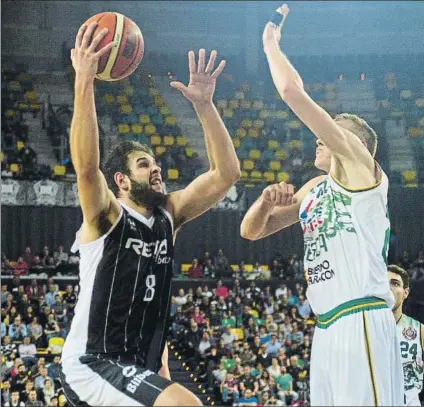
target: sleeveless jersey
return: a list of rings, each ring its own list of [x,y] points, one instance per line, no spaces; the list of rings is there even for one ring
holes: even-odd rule
[[[308,286],[306,294],[313,311],[317,314],[323,314],[350,300],[373,296],[384,299],[391,309],[393,301],[387,277],[387,257],[390,233],[390,222],[388,217],[387,204],[388,179],[378,166],[381,176],[380,182],[370,189],[354,191],[348,190],[338,183],[330,174],[315,186],[305,198],[301,204],[299,216],[304,238],[304,272]]]
[[[405,400],[407,406],[413,398],[417,398],[423,387],[424,372],[422,340],[421,335],[421,326],[420,322],[410,317],[403,314],[397,325],[400,343],[401,355],[404,374],[404,380]]]
[[[165,342],[164,336],[168,317],[173,266],[173,223],[171,215],[164,208],[156,208],[152,217],[149,219],[121,203],[121,209],[119,217],[107,234],[92,242],[80,245],[77,240],[73,247],[80,251],[80,293],[70,331],[63,349],[62,358],[78,358],[85,354],[103,355],[125,359],[157,372],[161,365],[161,357]]]

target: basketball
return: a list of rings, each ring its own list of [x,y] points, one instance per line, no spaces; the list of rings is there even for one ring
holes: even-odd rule
[[[111,12],[103,12],[92,17],[85,22],[87,26],[93,22],[97,22],[98,26],[94,32],[93,38],[104,28],[108,28],[108,33],[101,41],[96,50],[99,50],[112,41],[116,43],[116,47],[112,48],[109,53],[100,58],[96,78],[105,81],[116,81],[124,78],[130,75],[138,66],[143,58],[144,50],[144,43],[143,36],[139,27],[129,18],[119,13]]]

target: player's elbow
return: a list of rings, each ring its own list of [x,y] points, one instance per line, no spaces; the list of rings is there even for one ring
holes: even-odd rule
[[[261,237],[260,233],[254,232],[245,221],[244,219],[240,227],[240,234],[242,238],[248,240],[252,241],[256,241],[260,239]]]
[[[298,81],[292,81],[294,82],[290,82],[286,83],[284,87],[280,89],[279,90],[280,95],[283,100],[287,102],[297,97],[304,92],[303,83]]]

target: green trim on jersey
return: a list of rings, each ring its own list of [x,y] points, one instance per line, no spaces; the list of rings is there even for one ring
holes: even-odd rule
[[[367,297],[353,300],[344,303],[338,306],[326,313],[318,315],[318,320],[317,327],[322,329],[326,329],[339,319],[345,316],[363,311],[379,309],[388,308],[386,301],[379,298],[373,297]]]

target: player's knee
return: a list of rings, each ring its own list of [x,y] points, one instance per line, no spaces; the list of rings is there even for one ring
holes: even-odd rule
[[[199,398],[197,397],[191,392],[177,383],[174,383],[168,387],[159,395],[154,404],[154,407],[168,406],[173,407],[181,406],[194,407],[203,405]]]

